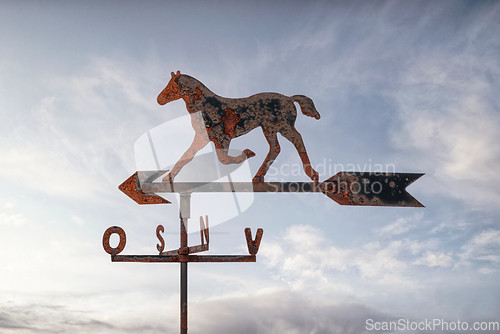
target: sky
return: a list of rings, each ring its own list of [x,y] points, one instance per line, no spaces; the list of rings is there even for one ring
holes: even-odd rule
[[[124,255],[156,255],[156,225],[164,224],[167,249],[179,247],[179,210],[175,199],[171,205],[139,206],[118,190],[118,186],[144,164],[137,143],[146,133],[157,133],[162,154],[171,157],[186,143],[173,135],[180,132],[188,141],[194,130],[181,117],[188,114],[182,100],[159,106],[156,99],[176,71],[195,77],[220,96],[236,98],[263,92],[306,95],[312,99],[322,119],[316,120],[298,113],[296,127],[301,134],[313,166],[321,166],[321,182],[341,170],[394,169],[398,172],[426,173],[408,189],[426,208],[357,207],[341,206],[321,194],[254,194],[241,213],[219,219],[215,212],[228,212],[227,200],[219,196],[193,195],[192,210],[210,210],[210,254],[247,254],[243,228],[265,229],[256,263],[194,263],[189,265],[189,333],[408,333],[407,327],[375,331],[369,324],[402,321],[415,324],[437,320],[451,324],[500,322],[500,183],[497,173],[500,160],[500,3],[496,1],[204,1],[165,2],[99,1],[71,2],[49,1],[0,1],[0,321],[0,333],[179,333],[179,264],[112,263],[101,245],[105,229],[118,224],[128,234]],[[308,181],[302,171],[292,168],[301,162],[292,144],[280,136],[281,152],[265,180]],[[242,165],[255,175],[269,148],[261,130],[257,129],[231,142],[231,149],[252,149],[257,155]],[[412,331],[416,333],[453,333],[452,328],[436,327]],[[198,233],[192,233],[189,245],[198,244]]]

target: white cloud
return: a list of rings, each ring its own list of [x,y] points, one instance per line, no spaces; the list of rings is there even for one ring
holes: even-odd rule
[[[77,171],[78,167],[73,165],[65,154],[61,152],[53,151],[34,145],[21,147],[0,149],[0,162],[2,165],[2,174],[6,175],[14,181],[26,184],[31,188],[42,191],[49,194],[76,197],[92,197],[99,188],[98,183],[82,171]]]
[[[404,248],[409,250],[410,251],[412,255],[417,255],[421,253],[421,252],[425,250],[425,251],[437,249],[440,245],[439,239],[435,238],[426,239],[423,241],[411,240],[407,238],[406,238],[402,240],[404,243]]]
[[[73,215],[71,217],[71,220],[75,222],[76,224],[81,225],[85,224],[85,220],[80,217]]]
[[[259,254],[268,259],[267,265],[278,270],[278,278],[284,281],[295,291],[300,291],[314,287],[319,287],[313,289],[324,289],[323,293],[329,293],[339,288],[345,292],[352,291],[353,285],[345,281],[345,277],[350,277],[354,275],[370,286],[391,286],[395,289],[412,289],[418,286],[406,273],[408,263],[400,259],[400,253],[412,247],[412,243],[405,240],[393,241],[383,244],[379,242],[369,242],[361,247],[351,248],[342,248],[332,245],[330,241],[324,237],[322,231],[309,225],[293,225],[286,230],[281,242],[273,244],[268,241]],[[337,282],[334,284],[329,281],[337,278],[335,272],[342,272],[342,283]],[[277,260],[276,252],[281,256]]]
[[[500,231],[489,229],[481,232],[475,236],[463,246],[461,247],[462,251],[459,255],[461,259],[461,263],[464,264],[470,263],[473,261],[485,261],[490,262],[490,266],[492,266],[500,264],[500,243]]]
[[[478,270],[479,272],[486,275],[498,272],[500,270],[496,269],[495,269],[487,267],[483,267]]]
[[[434,234],[443,231],[452,231],[456,234],[457,230],[462,231],[466,230],[472,226],[470,225],[476,224],[468,221],[462,218],[461,220],[459,217],[458,221],[454,216],[452,219],[439,223],[439,224],[427,233],[432,234]]]
[[[417,213],[412,216],[408,217],[400,217],[394,222],[384,226],[385,227],[378,228],[373,230],[375,234],[379,236],[390,237],[397,235],[403,234],[407,232],[422,220],[423,213]]]
[[[86,295],[53,295],[45,298],[40,296],[17,294],[16,298],[1,301],[0,306],[2,310],[0,317],[0,331],[14,331],[21,334],[27,334],[44,332],[53,333],[151,333],[165,332],[169,329],[174,332],[175,317],[162,314],[165,309],[151,301],[152,296],[147,294],[138,295],[126,292],[120,295],[112,294]],[[137,304],[143,305],[142,309],[148,313],[142,318],[137,315]],[[172,308],[168,311],[174,311],[173,301],[166,302]],[[173,325],[164,325],[165,320]]]
[[[493,58],[465,52],[457,54],[439,51],[416,58],[401,76],[400,85],[393,96],[397,102],[403,121],[401,129],[394,133],[394,145],[407,149],[411,147],[420,153],[414,162],[419,169],[425,170],[432,181],[433,186],[427,191],[438,191],[450,196],[455,196],[476,204],[488,205],[499,201],[499,187],[496,167],[500,162],[500,150],[497,144],[500,140],[500,119],[499,115],[500,105],[495,97],[499,86],[489,78],[500,76],[500,68]],[[475,172],[480,170],[480,176]]]
[[[445,253],[435,254],[427,251],[421,258],[414,262],[413,263],[413,264],[420,265],[424,265],[430,267],[450,267],[453,263],[452,253],[443,254]]]
[[[410,227],[407,221],[407,220],[401,217],[396,220],[396,221],[381,228],[375,230],[376,233],[380,236],[391,236],[396,235],[403,234],[410,230],[411,226]]]
[[[25,217],[23,213],[12,214],[0,213],[0,225],[11,226],[22,226],[28,222],[27,218]]]
[[[1,175],[36,190],[53,195],[92,198],[105,189],[115,189],[114,180],[112,187],[102,187],[115,177],[117,170],[126,166],[130,171],[134,169],[132,147],[133,143],[141,133],[151,128],[147,123],[161,114],[153,108],[157,106],[154,96],[147,97],[148,91],[144,83],[144,74],[128,65],[103,59],[97,59],[70,75],[54,77],[47,83],[47,90],[58,93],[48,95],[41,99],[28,111],[22,110],[22,124],[16,126],[12,132],[3,132],[1,136],[4,143],[0,149]],[[147,110],[155,110],[149,116]]]
[[[479,256],[475,259],[480,260],[482,260],[496,262],[494,263],[500,264],[500,255],[485,255],[483,256]]]

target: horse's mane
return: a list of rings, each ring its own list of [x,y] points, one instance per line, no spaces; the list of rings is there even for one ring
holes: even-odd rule
[[[194,89],[198,86],[200,90],[205,93],[207,91],[215,95],[212,91],[205,86],[201,81],[197,80],[197,79],[185,74],[181,74],[181,77],[187,79],[189,87]]]

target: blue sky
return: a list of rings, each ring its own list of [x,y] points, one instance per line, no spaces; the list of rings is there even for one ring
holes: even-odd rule
[[[210,254],[246,254],[243,228],[265,229],[256,264],[191,264],[189,274],[189,328],[192,333],[368,333],[366,319],[378,321],[441,319],[448,321],[500,321],[500,224],[498,175],[500,127],[500,4],[495,1],[295,1],[121,2],[117,1],[76,3],[3,1],[0,5],[0,296],[0,331],[8,333],[177,333],[179,325],[179,270],[176,264],[137,264],[111,263],[100,242],[108,226],[121,225],[128,235],[124,254],[156,254],[155,226],[164,224],[167,248],[178,246],[178,209],[176,205],[138,206],[116,188],[136,170],[134,143],[146,132],[187,113],[181,100],[159,107],[155,98],[170,80],[170,72],[179,70],[200,80],[218,96],[241,98],[260,92],[308,95],[321,115],[320,121],[298,114],[296,126],[303,138],[313,165],[395,166],[397,172],[427,173],[408,189],[426,208],[379,208],[341,207],[323,195],[256,194],[250,207],[240,215],[212,228]],[[257,171],[269,148],[261,131],[256,130],[232,142],[232,149],[252,149],[258,155],[247,161],[253,174]],[[284,169],[300,162],[293,145],[280,136],[282,152],[273,166]],[[225,205],[215,197],[197,197],[196,201],[223,210]],[[289,176],[282,178],[307,181],[307,175]],[[179,145],[173,138],[165,147]],[[321,181],[333,175],[321,174]]]

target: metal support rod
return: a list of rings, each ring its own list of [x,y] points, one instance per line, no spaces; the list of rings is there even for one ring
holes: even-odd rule
[[[187,262],[180,262],[181,275],[180,290],[181,298],[180,296],[181,311],[181,315],[180,334],[187,334],[187,325],[188,321],[187,306],[188,301],[187,300],[187,268],[188,270]]]
[[[179,253],[181,262],[180,265],[180,307],[181,311],[180,318],[180,334],[187,334],[188,314],[188,273],[188,241],[187,228],[188,220],[190,217],[190,203],[191,193],[180,193],[180,246]]]

